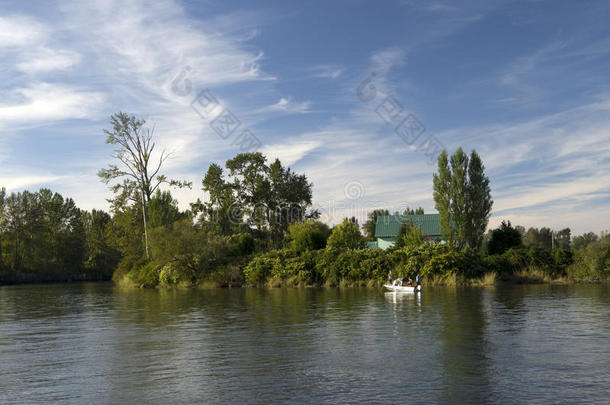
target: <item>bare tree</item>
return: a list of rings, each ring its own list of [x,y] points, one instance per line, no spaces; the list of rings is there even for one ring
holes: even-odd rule
[[[150,259],[147,228],[148,216],[147,207],[154,193],[161,184],[165,183],[171,186],[182,187],[192,187],[190,182],[174,180],[168,180],[160,171],[163,164],[171,155],[163,149],[156,160],[152,158],[155,147],[154,137],[154,129],[144,128],[145,121],[122,112],[111,115],[110,122],[113,130],[103,130],[107,136],[106,143],[117,146],[112,156],[119,161],[121,165],[111,164],[106,168],[99,171],[98,175],[106,185],[113,180],[121,178],[122,182],[114,184],[111,188],[117,199],[123,200],[129,198],[135,201],[139,199],[142,206],[142,212],[146,255]]]

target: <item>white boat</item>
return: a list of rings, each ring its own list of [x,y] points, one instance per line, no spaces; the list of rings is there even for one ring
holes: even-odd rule
[[[406,286],[390,284],[383,285],[387,290],[396,292],[409,293],[421,293],[421,285],[415,286]]]

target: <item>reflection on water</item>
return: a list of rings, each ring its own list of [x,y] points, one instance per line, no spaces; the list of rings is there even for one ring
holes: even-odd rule
[[[312,289],[122,290],[104,282],[60,285],[0,287],[0,403],[47,402],[83,403],[163,402],[236,403],[303,402],[323,403],[350,402],[450,403],[605,402],[610,395],[609,342],[610,295],[608,286],[516,286],[493,289],[471,288],[425,288],[422,294],[387,293],[368,289]]]

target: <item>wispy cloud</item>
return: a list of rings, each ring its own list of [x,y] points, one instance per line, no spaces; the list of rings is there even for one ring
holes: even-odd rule
[[[20,47],[29,45],[34,43],[47,35],[47,29],[34,18],[27,16],[0,16],[0,47]]]
[[[278,102],[269,106],[261,108],[258,112],[278,112],[293,113],[302,114],[311,112],[310,107],[311,103],[309,101],[301,102],[295,102],[288,98],[281,97]]]
[[[8,103],[0,104],[0,119],[3,125],[11,124],[16,125],[27,123],[47,123],[54,120],[91,118],[98,115],[104,102],[104,97],[101,93],[88,91],[68,86],[42,82],[40,83],[32,83],[29,87],[13,89],[9,94],[5,94],[5,100],[9,99]]]
[[[295,140],[288,143],[266,145],[262,151],[270,160],[276,159],[280,159],[283,165],[288,166],[293,165],[298,162],[310,153],[321,146],[321,141],[309,140],[303,138],[300,140]]]
[[[74,51],[66,50],[57,50],[44,47],[41,47],[31,51],[24,52],[19,63],[17,63],[16,68],[26,73],[34,74],[59,70],[67,70],[80,62],[80,55]]]
[[[343,75],[346,70],[342,67],[335,65],[318,65],[311,68],[310,71],[312,72],[311,77],[318,78],[336,79]]]

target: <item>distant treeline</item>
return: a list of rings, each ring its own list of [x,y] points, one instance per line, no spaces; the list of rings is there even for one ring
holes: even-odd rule
[[[560,278],[576,280],[605,280],[610,278],[610,235],[589,233],[569,239],[569,230],[555,233],[543,229],[526,231],[507,222],[486,234],[482,247],[457,249],[444,244],[422,242],[407,233],[402,234],[404,241],[388,251],[364,248],[365,238],[354,220],[347,220],[332,229],[318,220],[305,218],[288,225],[283,236],[272,235],[267,227],[248,226],[244,217],[218,222],[215,204],[206,207],[195,202],[191,210],[181,211],[169,192],[156,192],[149,206],[151,259],[145,258],[140,206],[131,203],[111,214],[96,210],[89,212],[76,208],[73,201],[43,188],[40,192],[0,193],[0,275],[2,282],[24,282],[109,279],[113,274],[115,281],[136,286],[257,285],[348,285],[381,284],[391,270],[394,277],[413,277],[419,272],[428,282],[449,283],[487,283],[502,280],[522,282],[547,281]]]
[[[90,212],[77,208],[72,199],[64,197],[47,189],[42,189],[37,192],[23,192],[7,194],[4,188],[0,190],[0,281],[4,283],[110,279],[121,257],[120,251],[110,243],[112,226],[110,215],[102,211],[94,210]]]

